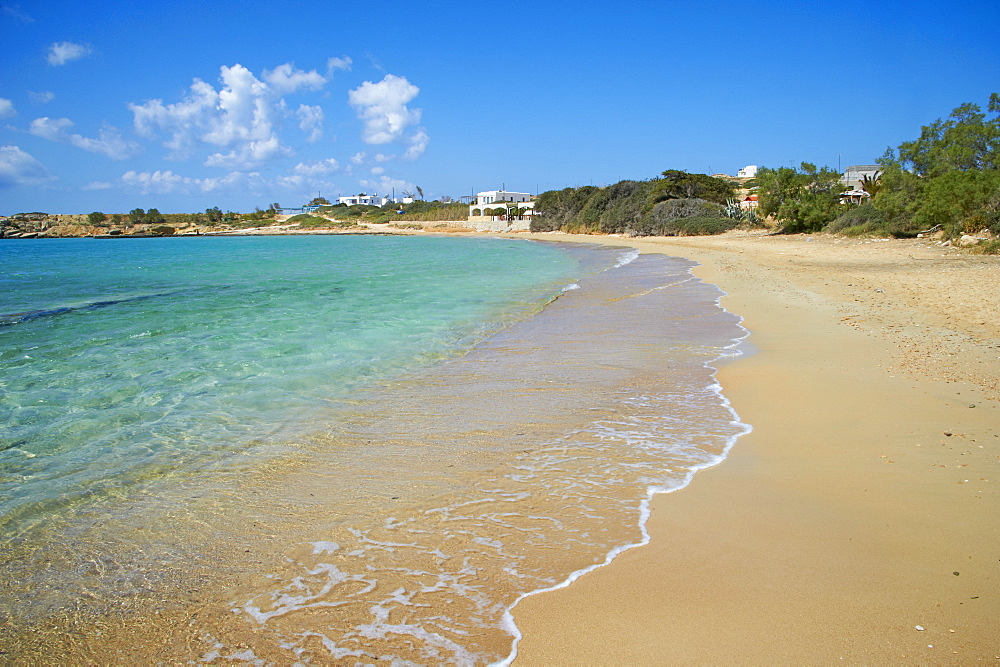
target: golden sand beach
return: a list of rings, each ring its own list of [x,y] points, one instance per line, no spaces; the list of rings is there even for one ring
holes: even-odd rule
[[[624,244],[699,261],[695,275],[724,289],[723,306],[744,317],[755,353],[722,368],[718,377],[740,418],[753,426],[721,465],[698,474],[688,488],[655,497],[650,522],[651,544],[630,550],[566,588],[526,598],[513,611],[523,636],[515,664],[752,664],[907,663],[964,664],[1000,660],[1000,262],[997,257],[964,255],[926,240],[878,240],[731,234],[715,237],[620,241]],[[554,234],[562,241],[589,240]]]

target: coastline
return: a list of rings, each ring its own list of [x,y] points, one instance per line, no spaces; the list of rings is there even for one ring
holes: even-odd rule
[[[805,662],[855,661],[960,662],[997,659],[996,620],[1000,615],[997,517],[1000,513],[1000,411],[997,382],[1000,352],[995,289],[1000,266],[994,259],[952,254],[920,241],[862,241],[829,237],[722,236],[672,239],[617,239],[621,244],[696,260],[695,275],[725,290],[722,306],[743,318],[756,354],[723,366],[717,376],[734,409],[755,431],[740,438],[722,465],[699,473],[683,491],[655,496],[647,526],[652,540],[562,589],[525,598],[512,612],[522,635],[515,664]],[[608,242],[607,237],[531,236],[563,241]]]
[[[512,615],[523,637],[516,664],[707,662],[902,661],[967,662],[1000,654],[995,643],[997,553],[998,399],[997,376],[1000,334],[994,313],[1000,312],[996,258],[961,255],[926,243],[747,234],[666,239],[514,234],[506,238],[632,247],[696,261],[695,276],[726,291],[720,305],[743,320],[754,355],[710,364],[727,404],[756,432],[740,437],[722,464],[689,478],[682,491],[660,494],[642,508],[651,543],[622,550],[609,566],[598,566],[566,588],[524,598]],[[178,641],[191,621],[185,608],[171,621],[157,608],[155,629],[135,616],[149,656],[175,655],[154,642],[154,629]],[[612,317],[635,338],[641,326],[667,314],[670,302],[627,308]],[[220,628],[250,647],[259,639],[227,608],[220,611]],[[640,363],[655,392],[664,370],[654,357],[642,354]],[[426,395],[414,393],[413,414],[426,411]],[[587,377],[594,373],[582,355],[571,354]],[[192,644],[170,648],[177,656],[190,655]],[[630,519],[627,527],[610,522],[610,530],[638,530]],[[609,462],[623,461],[621,451],[611,450]],[[198,616],[210,616],[199,601]]]

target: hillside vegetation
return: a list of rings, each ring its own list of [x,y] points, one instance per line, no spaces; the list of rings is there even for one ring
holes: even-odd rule
[[[753,184],[759,196],[761,214],[774,217],[785,233],[823,231],[848,235],[912,237],[921,232],[939,231],[946,239],[967,235],[1000,236],[1000,96],[996,92],[990,97],[987,114],[977,104],[967,103],[955,108],[949,116],[922,127],[919,138],[901,143],[897,149],[888,148],[878,161],[882,171],[860,186],[870,195],[862,205],[840,203],[840,196],[844,189],[835,171],[803,162],[799,168],[760,169]],[[987,251],[996,246],[996,240],[983,245]]]
[[[541,193],[536,204],[537,214],[531,225],[531,231],[563,231],[571,233],[589,233],[624,234],[629,236],[718,234],[740,225],[754,224],[755,220],[752,215],[740,210],[735,201],[736,190],[733,182],[703,174],[691,174],[675,170],[662,172],[662,177],[645,181],[625,180],[606,187],[585,186]]]

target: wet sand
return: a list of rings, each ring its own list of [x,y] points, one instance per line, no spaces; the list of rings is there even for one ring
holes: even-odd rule
[[[695,274],[728,292],[722,305],[743,317],[756,353],[722,368],[718,379],[742,420],[754,426],[719,467],[699,473],[688,488],[655,497],[650,522],[651,544],[630,551],[566,588],[524,599],[513,612],[523,636],[515,664],[681,664],[887,662],[955,664],[997,660],[1000,653],[1000,310],[1000,258],[963,255],[925,240],[862,241],[827,237],[726,235],[709,238],[619,240],[648,252],[662,252],[699,261]],[[589,240],[553,234],[558,241]]]

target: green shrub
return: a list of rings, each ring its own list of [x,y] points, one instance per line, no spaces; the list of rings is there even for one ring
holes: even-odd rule
[[[827,225],[824,231],[831,233],[841,233],[850,228],[874,228],[885,224],[886,220],[884,213],[869,203],[858,206],[849,205],[848,209]]]
[[[883,211],[869,203],[858,206],[853,206],[835,219],[823,231],[852,237],[865,236],[906,238],[914,238],[919,230],[914,225],[904,218],[888,219]]]
[[[1000,240],[996,239],[987,240],[981,241],[976,245],[971,248],[974,253],[981,254],[997,255],[1000,254]]]

